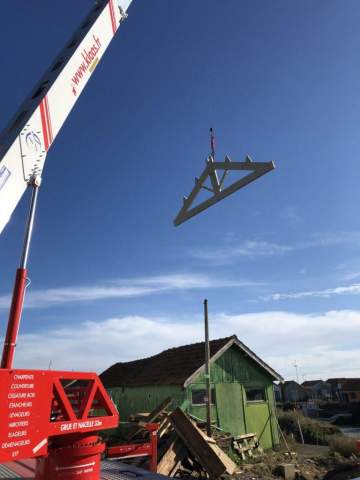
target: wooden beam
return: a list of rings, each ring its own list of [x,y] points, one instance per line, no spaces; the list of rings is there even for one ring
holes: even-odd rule
[[[170,420],[176,432],[183,441],[187,448],[213,480],[216,479],[225,473],[233,474],[236,468],[235,463],[215,444],[209,444],[207,440],[211,440],[199,429],[194,425],[188,417],[184,414],[180,408],[177,408],[170,416]]]
[[[169,476],[174,473],[179,467],[184,458],[186,457],[188,452],[181,439],[177,436],[171,443],[169,447],[162,457],[157,467],[157,473],[164,475]]]

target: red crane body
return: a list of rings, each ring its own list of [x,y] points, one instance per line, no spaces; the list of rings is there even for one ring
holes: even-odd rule
[[[157,436],[157,424],[150,424],[146,427],[151,437],[148,443],[107,447],[97,432],[117,427],[119,422],[118,411],[95,373],[13,369],[13,361],[21,319],[27,280],[27,264],[38,193],[45,159],[51,145],[121,23],[126,17],[126,11],[132,0],[97,0],[95,6],[23,104],[9,125],[0,135],[0,234],[28,185],[32,188],[31,202],[20,266],[17,271],[0,369],[0,463],[32,458],[36,459],[35,480],[99,480],[101,455],[106,455],[110,458],[137,456],[150,456],[150,469],[156,472]]]
[[[98,376],[94,373],[33,370],[0,369],[0,408],[2,419],[0,423],[0,462],[6,462],[18,459],[37,458],[37,466],[36,479],[40,480],[61,478],[65,479],[78,478],[90,480],[99,479],[100,454],[104,452],[105,445],[96,434],[97,431],[117,427],[119,420],[119,415],[113,403],[107,394]]]

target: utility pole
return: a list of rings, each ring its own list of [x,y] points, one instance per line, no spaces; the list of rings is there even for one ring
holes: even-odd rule
[[[204,312],[205,334],[205,368],[206,390],[206,426],[207,434],[210,438],[211,434],[211,394],[210,371],[210,352],[209,337],[208,314],[208,301],[206,298],[204,301]]]

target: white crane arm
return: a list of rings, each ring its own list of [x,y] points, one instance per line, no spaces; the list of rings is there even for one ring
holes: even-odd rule
[[[27,187],[34,177],[41,175],[47,153],[59,131],[114,36],[121,22],[126,16],[126,12],[132,0],[98,0],[96,4],[87,17],[35,87],[4,131],[0,135],[0,234],[4,228]]]

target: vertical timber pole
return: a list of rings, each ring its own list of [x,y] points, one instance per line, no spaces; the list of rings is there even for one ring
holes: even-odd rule
[[[27,265],[31,240],[34,223],[38,192],[41,181],[39,176],[32,181],[32,192],[29,213],[25,233],[23,249],[20,266],[17,270],[14,287],[6,335],[3,348],[1,364],[1,368],[8,369],[12,369],[15,350],[20,324],[24,300],[27,278]]]
[[[206,390],[206,430],[209,437],[211,436],[211,394],[210,371],[210,352],[209,337],[208,314],[208,302],[206,298],[204,301],[204,311],[205,333],[205,368]]]

